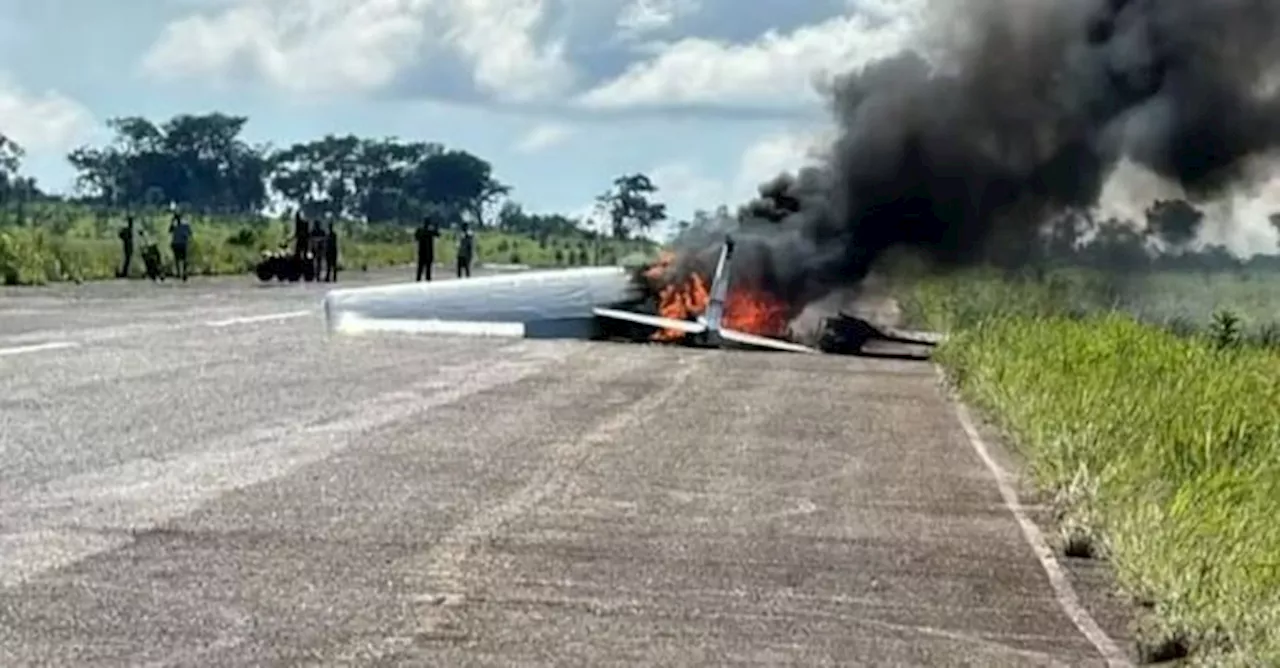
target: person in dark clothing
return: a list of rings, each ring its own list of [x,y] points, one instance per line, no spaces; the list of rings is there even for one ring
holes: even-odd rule
[[[338,235],[336,230],[336,226],[331,220],[327,232],[325,239],[325,258],[326,268],[324,282],[336,282],[338,271]]]
[[[295,256],[299,258],[304,258],[310,242],[310,224],[302,215],[301,208],[295,213],[294,226],[294,236]]]
[[[135,233],[135,225],[133,216],[131,215],[126,217],[126,225],[120,230],[119,235],[122,243],[123,259],[122,266],[118,273],[118,277],[123,278],[127,278],[128,276],[134,249]]]
[[[475,237],[468,224],[463,223],[461,227],[458,243],[457,256],[457,277],[460,278],[465,274],[468,278],[471,276],[471,268],[474,257],[475,245]]]
[[[153,282],[163,282],[165,278],[160,250],[154,238],[150,236],[144,227],[140,232],[139,236],[142,243],[142,251],[141,255],[147,277]]]
[[[192,234],[190,224],[183,219],[180,214],[175,213],[169,229],[171,237],[171,248],[174,255],[175,275],[185,282],[188,278],[188,249]]]
[[[310,247],[312,254],[312,267],[314,279],[319,281],[326,273],[326,248],[327,236],[325,222],[330,228],[334,223],[332,216],[327,216],[326,222],[314,221],[310,236]]]
[[[429,283],[432,279],[432,266],[434,262],[435,250],[435,241],[439,236],[439,231],[430,217],[424,217],[421,225],[415,232],[415,237],[417,244],[417,266],[416,281],[427,280]]]

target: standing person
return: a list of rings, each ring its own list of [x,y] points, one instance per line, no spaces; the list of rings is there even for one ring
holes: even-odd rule
[[[192,234],[190,225],[179,213],[175,213],[172,220],[169,230],[171,237],[171,248],[174,254],[175,274],[185,283],[188,278],[188,249]]]
[[[327,239],[326,224],[330,227],[335,223],[332,214],[326,214],[323,221],[319,220],[314,221],[310,232],[310,247],[312,255],[312,269],[314,280],[321,280],[326,272],[326,251],[325,247]]]
[[[432,279],[432,266],[434,262],[435,240],[439,235],[439,231],[430,216],[425,216],[420,226],[415,232],[415,237],[417,244],[417,266],[416,281],[427,280],[429,283]]]
[[[127,278],[128,276],[134,249],[135,233],[135,227],[134,218],[131,214],[126,217],[126,224],[120,231],[118,235],[122,242],[123,260],[122,266],[118,273],[118,278]]]
[[[338,266],[338,236],[334,222],[330,221],[325,239],[325,259],[326,263],[325,282],[337,282]]]
[[[305,258],[305,254],[308,247],[310,236],[310,226],[307,220],[303,217],[301,207],[295,212],[294,223],[294,235],[295,257],[300,260]]]
[[[460,278],[465,274],[468,278],[471,277],[471,268],[474,257],[475,242],[475,238],[474,234],[471,230],[468,223],[463,223],[461,229],[458,242],[457,257],[457,277]]]

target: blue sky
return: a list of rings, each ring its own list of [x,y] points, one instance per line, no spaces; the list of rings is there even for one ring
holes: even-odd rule
[[[204,0],[0,0],[0,130],[28,148],[27,169],[49,190],[67,190],[75,177],[63,158],[69,146],[106,140],[101,123],[112,116],[142,114],[159,120],[180,112],[224,111],[249,116],[248,138],[282,145],[328,132],[431,140],[470,150],[492,161],[499,178],[515,186],[514,198],[533,210],[583,212],[616,174],[640,170],[652,174],[676,215],[747,198],[761,180],[800,165],[829,124],[812,82],[898,49],[913,18],[908,9],[915,0]]]

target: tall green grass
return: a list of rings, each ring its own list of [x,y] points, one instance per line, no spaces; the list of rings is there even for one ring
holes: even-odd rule
[[[1008,281],[985,275],[921,282],[906,300],[915,318],[950,331],[935,355],[965,397],[1000,426],[1027,460],[1036,485],[1055,500],[1063,542],[1085,538],[1112,564],[1123,589],[1149,609],[1137,631],[1145,647],[1186,645],[1201,665],[1280,665],[1280,350],[1233,336],[1231,317],[1221,313],[1216,322],[1183,336],[1107,305],[1116,291],[1079,279]]]

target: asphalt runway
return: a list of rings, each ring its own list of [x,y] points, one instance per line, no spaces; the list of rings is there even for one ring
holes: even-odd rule
[[[139,281],[0,292],[0,666],[459,666],[626,665],[1105,666],[1110,642],[1027,539],[1028,529],[947,398],[930,363],[598,343],[391,335],[329,338],[318,303],[328,285],[262,285],[240,277],[154,286]],[[381,273],[352,276],[346,283],[400,278]]]

